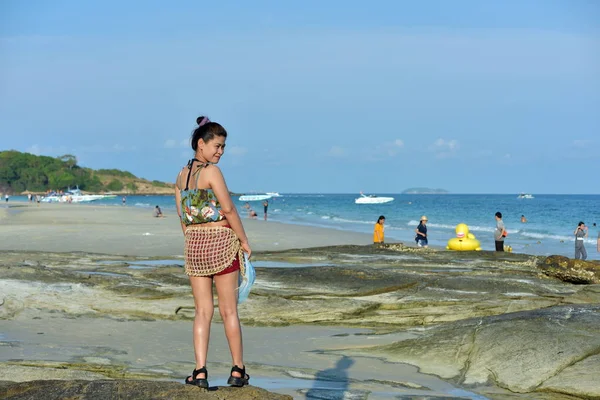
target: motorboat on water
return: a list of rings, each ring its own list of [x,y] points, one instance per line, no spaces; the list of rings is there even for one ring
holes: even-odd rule
[[[281,195],[277,192],[266,192],[266,195],[271,195],[273,197],[281,197]]]
[[[520,193],[517,198],[520,199],[533,199],[534,197],[533,195],[525,193]]]
[[[246,202],[253,201],[261,201],[270,199],[275,196],[271,194],[267,193],[268,194],[261,194],[247,195],[243,195],[239,197],[239,201],[248,201]]]
[[[388,203],[394,200],[394,198],[392,197],[381,197],[373,195],[366,195],[361,192],[360,197],[355,199],[355,204],[381,204]]]

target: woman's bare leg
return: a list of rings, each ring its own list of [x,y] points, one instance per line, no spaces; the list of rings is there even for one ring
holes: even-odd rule
[[[218,275],[214,277],[218,296],[218,305],[220,314],[224,323],[224,327],[230,350],[233,364],[243,368],[243,348],[241,326],[239,320],[237,305],[237,293],[239,270],[225,275]],[[240,373],[234,372],[232,376],[241,377]]]
[[[206,365],[211,322],[214,312],[214,308],[212,288],[212,277],[196,277],[190,276],[190,280],[195,306],[195,317],[193,327],[193,340],[196,364],[196,370]],[[201,373],[196,378],[206,378],[205,374]]]

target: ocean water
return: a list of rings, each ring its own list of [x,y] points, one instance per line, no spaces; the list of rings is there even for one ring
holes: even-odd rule
[[[269,202],[269,220],[286,223],[333,228],[348,231],[372,233],[374,225],[380,214],[386,217],[385,231],[386,241],[397,241],[414,244],[414,231],[421,216],[425,215],[429,218],[428,228],[429,244],[436,246],[445,246],[448,240],[455,236],[455,226],[464,222],[481,243],[484,250],[494,250],[495,211],[501,211],[509,234],[505,243],[512,246],[514,252],[542,255],[557,254],[574,257],[574,239],[573,232],[579,221],[584,221],[589,227],[589,235],[585,242],[588,259],[600,259],[596,246],[599,230],[591,225],[595,222],[600,226],[600,195],[537,195],[532,199],[518,199],[516,195],[453,194],[437,195],[377,194],[396,198],[392,203],[376,205],[358,205],[354,203],[357,194],[288,194],[282,193],[281,197],[272,198]],[[132,196],[127,196],[126,207],[148,208],[150,215],[155,205],[159,205],[166,213],[175,213],[174,196]],[[121,197],[101,200],[92,203],[121,207]],[[252,208],[257,211],[260,220],[263,214],[262,202],[250,202]],[[234,198],[243,218],[248,215],[242,207],[244,203]],[[525,215],[528,223],[520,223],[520,215]],[[24,201],[24,197],[18,196],[10,199]]]

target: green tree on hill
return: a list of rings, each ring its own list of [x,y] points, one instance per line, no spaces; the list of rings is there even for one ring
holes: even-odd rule
[[[138,178],[130,172],[116,169],[102,169],[95,171],[89,168],[83,168],[77,165],[77,159],[74,155],[68,154],[57,157],[39,156],[12,150],[0,152],[0,190],[10,193],[20,193],[26,190],[34,192],[44,192],[48,190],[64,190],[70,188],[78,187],[82,190],[91,192],[114,191],[122,191],[125,187],[134,194],[138,189],[136,183],[131,181]],[[107,185],[102,182],[110,181]]]
[[[105,187],[110,191],[120,191],[122,190],[124,186],[122,182],[116,179],[114,179]]]

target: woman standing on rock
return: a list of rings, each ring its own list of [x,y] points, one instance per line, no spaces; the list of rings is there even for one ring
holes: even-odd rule
[[[219,124],[211,121],[203,116],[197,119],[197,126],[192,135],[191,146],[196,156],[182,169],[177,178],[175,194],[177,211],[181,219],[181,225],[185,238],[185,272],[189,277],[195,304],[195,316],[193,328],[193,338],[196,366],[191,376],[187,377],[185,383],[208,388],[208,376],[206,364],[211,323],[214,311],[213,294],[213,281],[217,289],[219,311],[222,318],[233,364],[228,384],[239,387],[247,385],[250,377],[246,374],[243,359],[242,333],[237,308],[237,292],[239,273],[244,273],[243,252],[250,256],[251,250],[242,223],[231,198],[222,173],[216,165],[224,153],[227,131]]]
[[[575,259],[581,258],[583,260],[587,260],[587,254],[586,250],[584,246],[584,240],[588,235],[588,228],[583,222],[579,222],[578,226],[574,232],[575,238]]]
[[[378,219],[374,227],[374,234],[373,238],[374,244],[383,244],[384,242],[384,236],[385,226],[384,228],[385,220],[385,216],[381,215]]]

